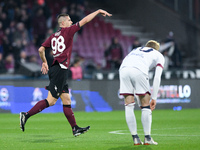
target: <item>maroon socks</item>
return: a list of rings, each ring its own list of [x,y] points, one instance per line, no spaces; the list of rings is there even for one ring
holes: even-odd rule
[[[32,107],[28,112],[29,117],[36,114],[40,112],[44,109],[50,106],[49,105],[49,104],[47,100],[45,99],[43,100],[42,100],[36,103],[35,106]]]
[[[34,106],[26,113],[26,117],[29,118],[31,116],[36,114],[40,112],[46,108],[49,107],[49,104],[47,100],[45,99],[43,100],[42,100],[36,103],[35,106]],[[66,117],[71,126],[72,127],[73,127],[77,126],[73,111],[72,112],[71,105],[63,105],[63,110],[64,114]]]
[[[65,115],[68,120],[69,124],[70,122],[71,127],[73,127],[77,125],[76,122],[73,111],[72,112],[71,105],[63,105],[63,111]]]

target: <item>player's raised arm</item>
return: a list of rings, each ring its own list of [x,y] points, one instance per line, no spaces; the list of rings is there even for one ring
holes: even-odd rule
[[[104,17],[109,16],[109,17],[113,15],[107,12],[107,11],[100,9],[88,15],[82,19],[79,23],[80,27],[81,27],[87,23],[89,22],[95,17],[99,14],[102,14]]]

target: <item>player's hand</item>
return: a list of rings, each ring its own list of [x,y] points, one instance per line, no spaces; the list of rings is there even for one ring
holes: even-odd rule
[[[42,65],[42,66],[41,70],[42,74],[47,74],[49,69],[48,70],[48,66],[47,62],[43,62]]]
[[[113,15],[104,10],[100,9],[99,11],[104,17],[109,16],[109,17]]]
[[[152,112],[155,108],[156,106],[156,100],[154,100],[152,99],[150,103],[150,108]]]

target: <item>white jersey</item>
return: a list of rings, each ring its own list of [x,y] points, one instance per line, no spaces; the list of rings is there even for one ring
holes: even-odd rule
[[[146,47],[139,47],[137,48],[132,50],[124,59],[121,65],[119,70],[125,67],[131,67],[136,68],[143,72],[144,74],[148,75],[149,71],[153,68],[157,66],[159,66],[163,68],[164,64],[164,58],[162,54],[159,51],[152,48]]]

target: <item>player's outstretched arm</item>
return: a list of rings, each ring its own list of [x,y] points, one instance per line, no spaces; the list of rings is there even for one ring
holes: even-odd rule
[[[45,55],[45,47],[41,46],[38,51],[39,51],[39,55],[43,62],[42,65],[42,69],[41,67],[42,74],[47,74],[48,72],[48,66],[47,61]]]
[[[101,15],[105,17],[108,16],[109,16],[109,17],[113,15],[104,10],[100,9],[96,11],[92,13],[91,13],[85,17],[80,21],[79,22],[80,27],[81,27],[87,23],[89,22],[95,17],[99,14],[103,14]]]

